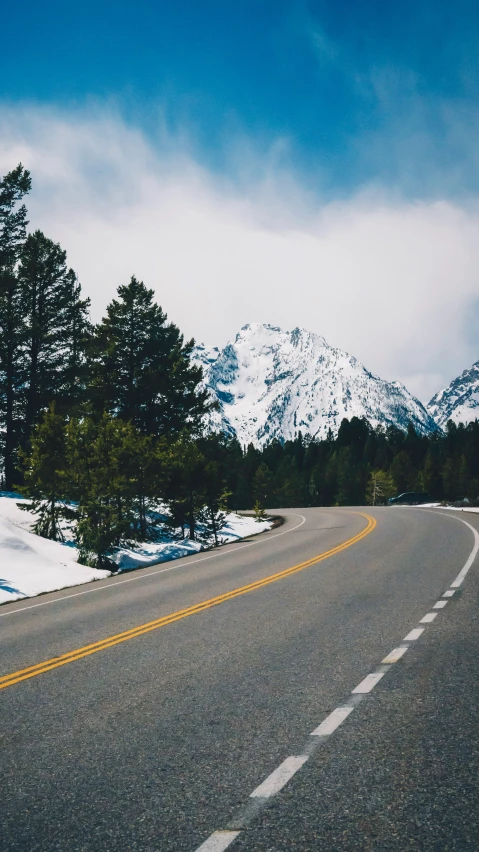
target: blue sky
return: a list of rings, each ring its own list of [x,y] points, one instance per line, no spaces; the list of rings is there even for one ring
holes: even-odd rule
[[[402,0],[398,2],[347,0],[140,0],[136,2],[2,0],[0,66],[0,174],[22,161],[32,171],[33,189],[28,201],[31,223],[62,244],[91,301],[94,320],[99,318],[118,287],[134,273],[155,290],[162,306],[188,336],[222,346],[247,322],[263,321],[290,329],[299,325],[325,336],[330,343],[348,350],[385,379],[399,379],[424,402],[479,357],[479,61],[479,4],[470,0]]]
[[[470,138],[477,126],[479,67],[477,56],[479,5],[468,0],[402,0],[397,4],[380,0],[311,2],[290,0],[191,0],[85,1],[78,3],[3,0],[2,28],[9,36],[1,41],[0,74],[4,99],[75,107],[96,99],[116,104],[126,119],[142,127],[154,140],[160,112],[172,132],[186,126],[199,156],[211,169],[233,170],[229,140],[244,135],[260,151],[281,137],[283,161],[306,176],[311,185],[330,196],[347,193],[368,181],[379,181],[410,197],[464,196],[479,189],[479,181]]]

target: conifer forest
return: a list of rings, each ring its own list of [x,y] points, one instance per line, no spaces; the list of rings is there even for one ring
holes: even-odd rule
[[[30,498],[36,514],[35,531],[46,538],[61,539],[63,522],[74,523],[82,562],[95,566],[106,565],[113,548],[123,541],[149,541],[158,534],[158,505],[166,506],[171,527],[181,536],[198,537],[198,523],[217,542],[225,510],[280,507],[381,504],[394,494],[409,490],[427,492],[433,500],[477,500],[479,496],[479,422],[456,426],[450,421],[446,431],[420,436],[411,425],[405,433],[394,427],[375,429],[364,419],[343,420],[338,434],[321,441],[300,433],[294,441],[273,441],[261,449],[241,446],[236,439],[206,430],[204,423],[213,404],[202,386],[202,369],[190,362],[194,341],[187,341],[155,301],[154,292],[134,277],[121,283],[99,324],[91,323],[88,300],[82,297],[81,286],[61,246],[38,230],[29,233],[25,199],[31,187],[30,173],[20,165],[0,180],[0,440],[2,488]]]

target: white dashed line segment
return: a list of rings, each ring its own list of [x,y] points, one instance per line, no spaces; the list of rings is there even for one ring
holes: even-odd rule
[[[422,627],[424,628],[415,628],[408,633],[406,637],[405,636],[403,641],[414,641],[418,639],[422,634],[426,628]]]
[[[354,710],[354,706],[343,706],[337,708],[331,713],[323,721],[311,734],[311,736],[328,736],[334,732],[350,714]]]
[[[388,655],[382,660],[382,664],[391,664],[396,662],[405,654],[408,649],[408,646],[401,646],[396,648]]]
[[[438,613],[436,612],[430,612],[424,616],[420,621],[419,623],[422,624],[427,624],[432,622],[436,618]]]
[[[384,676],[385,672],[373,672],[368,675],[352,690],[352,694],[366,694],[370,692],[376,685],[383,676]]]
[[[448,601],[446,600],[439,600],[434,604],[433,609],[436,610],[442,609],[447,605]]]
[[[197,848],[196,852],[223,852],[236,838],[240,832],[238,831],[215,831],[201,846]]]
[[[444,593],[443,598],[448,598],[452,597],[455,593],[455,590],[451,589],[450,589]]]
[[[268,798],[273,796],[282,789],[308,759],[307,755],[291,756],[285,760],[250,794],[250,798]]]

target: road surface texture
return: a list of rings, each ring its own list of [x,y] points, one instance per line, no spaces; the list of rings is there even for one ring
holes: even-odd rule
[[[477,852],[479,845],[479,559],[472,562],[478,545],[478,515],[395,507],[386,509],[286,509],[284,526],[258,537],[187,559],[1,607],[0,744],[2,788],[0,849],[14,852],[220,852],[227,848],[235,852],[398,850]]]

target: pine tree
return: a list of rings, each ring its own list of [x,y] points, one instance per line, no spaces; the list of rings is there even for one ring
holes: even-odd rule
[[[303,506],[306,501],[306,494],[301,475],[294,463],[293,459],[286,457],[281,462],[274,478],[276,505],[284,507]]]
[[[389,472],[381,470],[373,470],[370,475],[366,492],[366,502],[373,506],[385,504],[389,498],[394,494],[395,488],[392,478]]]
[[[253,508],[254,512],[254,518],[256,522],[260,523],[266,520],[266,514],[264,509],[257,500]]]
[[[56,413],[53,402],[32,435],[30,456],[24,455],[24,482],[22,486],[22,494],[31,499],[31,503],[20,505],[37,515],[37,519],[32,528],[34,532],[46,538],[57,540],[64,540],[60,521],[64,519],[73,520],[74,514],[66,504],[69,482],[67,470],[68,466],[66,450],[66,426],[64,418]]]
[[[340,447],[338,454],[337,481],[336,503],[339,505],[363,505],[365,502],[365,496],[367,481],[367,470],[365,465],[359,461],[355,461],[355,453],[357,451],[354,445]]]
[[[64,321],[65,361],[63,367],[61,388],[58,399],[58,404],[64,412],[76,414],[85,397],[85,393],[89,378],[89,365],[87,355],[92,331],[89,315],[90,299],[82,297],[81,286],[74,271],[70,269],[67,274],[66,287],[68,293]]]
[[[126,423],[123,429],[123,446],[120,461],[125,475],[129,483],[131,495],[131,503],[133,511],[133,523],[130,536],[133,540],[142,541],[152,540],[156,538],[159,519],[157,511],[158,502],[164,496],[167,477],[167,467],[168,461],[167,448],[164,442],[142,434],[130,423]]]
[[[129,480],[125,458],[128,454],[127,446],[131,445],[130,426],[105,413],[97,422],[86,418],[81,421],[72,420],[69,424],[67,433],[68,441],[67,448],[74,497],[78,502],[77,538],[79,546],[79,561],[83,564],[101,568],[115,568],[112,555],[122,539],[128,540],[134,525],[134,493]]]
[[[198,388],[202,378],[201,368],[189,364],[194,341],[185,344],[177,326],[166,322],[167,318],[161,308],[153,300],[154,294],[133,276],[129,284],[118,288],[118,299],[113,300],[107,308],[107,316],[96,329],[93,350],[93,378],[91,388],[91,400],[94,411],[106,410],[134,424],[145,434],[174,436],[185,430],[193,431],[199,428],[203,417],[209,406],[207,391]]]
[[[66,266],[66,251],[39,231],[28,236],[22,250],[18,275],[22,313],[24,318],[25,376],[25,397],[24,444],[28,444],[30,432],[49,403],[55,400],[62,409],[71,411],[73,404],[78,398],[78,385],[84,359],[85,337],[88,323],[87,316],[88,302],[80,299],[80,288],[74,272]]]
[[[189,540],[197,540],[197,524],[205,507],[205,470],[207,461],[196,442],[190,440],[187,434],[183,433],[178,440],[170,446],[168,466],[169,474],[166,492],[168,502],[179,515],[178,510],[181,506],[185,512],[183,524],[185,520],[189,530]]]
[[[415,490],[418,476],[417,471],[414,467],[408,454],[405,450],[401,450],[395,457],[392,462],[390,468],[390,472],[398,494]]]
[[[421,484],[423,491],[431,496],[431,498],[437,500],[442,498],[442,490],[441,469],[439,455],[437,446],[433,445],[428,451],[425,458],[421,478]]]
[[[11,489],[16,478],[18,434],[22,419],[22,413],[19,407],[19,399],[24,380],[22,369],[22,337],[24,324],[22,315],[17,276],[18,258],[26,235],[27,217],[26,206],[18,204],[31,187],[30,173],[20,164],[0,181],[0,425],[2,441],[3,469],[4,486],[7,490]]]
[[[268,466],[262,461],[253,477],[252,488],[252,495],[254,502],[264,508],[267,506],[272,507],[275,502],[273,482],[273,476]]]
[[[215,547],[220,544],[218,534],[225,524],[227,516],[227,502],[232,493],[226,490],[225,479],[219,463],[215,461],[209,460],[204,464],[203,479],[203,485],[205,505],[199,516],[205,527],[205,538],[208,542],[213,535]]]

